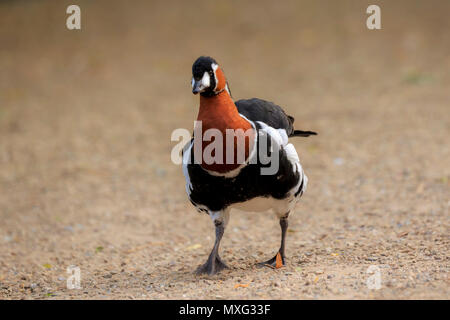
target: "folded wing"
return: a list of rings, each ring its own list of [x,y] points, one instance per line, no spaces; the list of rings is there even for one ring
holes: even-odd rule
[[[310,135],[316,135],[316,132],[309,131],[295,130],[293,124],[295,119],[291,116],[287,115],[281,107],[271,102],[256,98],[250,99],[243,99],[235,102],[237,108],[240,114],[253,121],[260,121],[276,129],[284,129],[289,137],[300,136],[306,137]]]

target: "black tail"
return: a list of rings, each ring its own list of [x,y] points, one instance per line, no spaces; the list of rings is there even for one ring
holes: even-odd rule
[[[307,137],[311,135],[317,135],[317,133],[312,131],[306,131],[298,130],[294,130],[290,137],[297,137],[295,136],[302,137]]]

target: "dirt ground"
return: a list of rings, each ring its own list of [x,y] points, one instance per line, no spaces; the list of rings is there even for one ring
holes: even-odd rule
[[[367,1],[286,1],[281,5],[273,1],[213,1],[147,2],[76,1],[82,9],[82,31],[68,31],[65,26],[67,1],[1,1],[0,5],[0,299],[436,299],[449,299],[450,195],[450,36],[450,1],[375,1],[382,9],[382,30],[369,31],[365,26]],[[190,90],[191,64],[200,54],[214,56],[224,68],[235,99],[257,97],[276,102],[295,118],[298,128],[320,132],[317,137],[293,140],[309,179],[308,189],[290,219],[287,241],[287,267],[276,270],[255,268],[255,263],[273,256],[279,247],[280,228],[274,215],[233,212],[221,246],[221,255],[231,268],[215,276],[196,276],[194,270],[205,261],[213,245],[214,230],[208,215],[197,213],[187,199],[181,167],[170,162],[171,134],[175,128],[191,129],[197,113],[198,99]],[[66,289],[69,265],[81,268],[81,289]],[[379,271],[382,289],[374,290],[367,286],[369,266]]]

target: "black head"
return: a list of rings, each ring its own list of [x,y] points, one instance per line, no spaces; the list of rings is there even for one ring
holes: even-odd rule
[[[194,63],[192,67],[192,73],[193,75],[191,84],[192,86],[192,92],[195,94],[199,93],[204,96],[212,96],[224,90],[224,89],[228,89],[225,77],[222,71],[219,67],[215,59],[207,56],[200,56]]]

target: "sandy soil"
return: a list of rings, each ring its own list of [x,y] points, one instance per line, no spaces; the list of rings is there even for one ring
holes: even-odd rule
[[[107,1],[78,1],[82,9],[82,32],[65,30],[65,1],[1,1],[0,12],[0,299],[269,299],[382,299],[449,299],[450,113],[450,26],[448,1],[377,1],[382,8],[382,31],[368,31],[365,26],[367,1],[295,1],[277,5],[273,1],[253,3],[184,1],[177,5],[142,1],[114,3]],[[194,269],[206,259],[214,240],[214,229],[207,215],[197,213],[187,200],[181,168],[170,161],[171,133],[175,128],[192,128],[199,103],[189,90],[190,70],[193,60],[202,53],[214,56],[226,71],[234,98],[258,97],[277,102],[296,118],[299,128],[319,131],[318,137],[293,140],[309,178],[309,188],[291,217],[287,243],[287,267],[277,270],[256,268],[254,263],[273,256],[279,245],[280,230],[275,216],[266,214],[233,213],[222,243],[222,257],[232,268],[216,276],[195,276]],[[81,289],[66,289],[67,268],[73,264],[81,269]],[[370,265],[379,267],[382,289],[370,290],[366,284]]]

